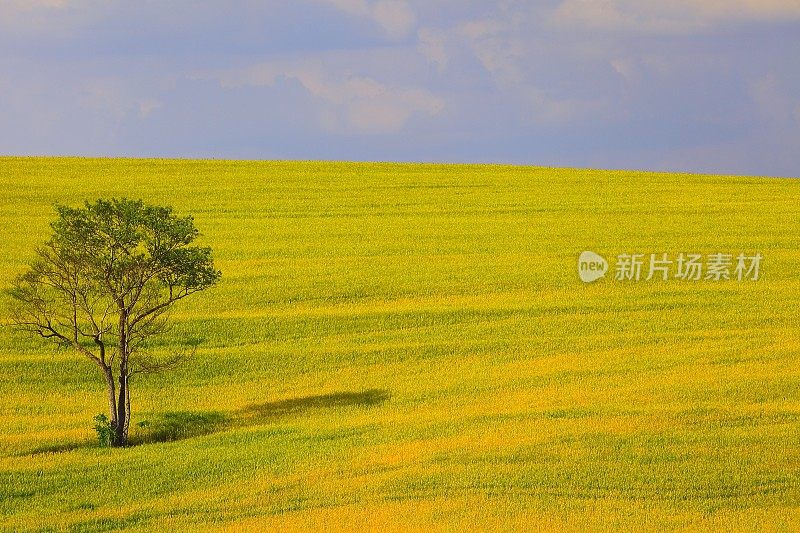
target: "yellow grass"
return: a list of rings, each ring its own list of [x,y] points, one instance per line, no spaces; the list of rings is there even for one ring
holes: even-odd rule
[[[104,409],[103,383],[93,367],[70,352],[56,352],[35,340],[0,330],[0,530],[192,530],[437,531],[798,530],[800,526],[800,188],[798,180],[511,167],[330,163],[0,158],[0,284],[6,286],[47,236],[54,201],[74,205],[101,197],[126,196],[174,206],[180,213],[192,213],[224,276],[220,286],[174,310],[175,330],[157,348],[168,351],[185,338],[203,338],[195,360],[171,373],[137,379],[133,385],[134,423],[145,419],[161,431],[134,429],[138,445],[117,451],[95,446],[90,419]],[[764,278],[756,282],[602,281],[587,286],[577,279],[576,256],[588,248],[611,258],[620,253],[762,252]]]

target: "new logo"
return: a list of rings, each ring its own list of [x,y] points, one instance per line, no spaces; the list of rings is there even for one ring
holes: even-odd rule
[[[601,256],[591,251],[585,251],[580,254],[578,261],[578,271],[580,279],[586,283],[591,283],[605,276],[609,266],[607,261]]]

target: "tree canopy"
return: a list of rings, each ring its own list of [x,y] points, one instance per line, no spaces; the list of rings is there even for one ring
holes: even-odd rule
[[[13,322],[19,329],[30,332],[77,351],[99,367],[107,381],[111,422],[116,434],[115,445],[125,445],[130,418],[130,377],[137,373],[156,372],[174,365],[180,357],[175,354],[160,358],[146,350],[148,339],[167,330],[167,313],[175,302],[215,285],[222,275],[214,266],[211,248],[193,245],[199,233],[191,216],[177,216],[170,207],[149,205],[140,200],[120,199],[100,200],[78,208],[56,205],[58,217],[51,225],[53,235],[38,249],[28,271],[16,278],[11,290]],[[119,396],[115,400],[115,379],[119,385]]]

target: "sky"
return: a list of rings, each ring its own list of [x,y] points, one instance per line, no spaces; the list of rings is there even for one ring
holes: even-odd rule
[[[497,0],[229,0],[224,2],[191,0],[0,0],[0,155],[59,155],[512,163],[546,166],[634,169],[800,177],[800,0]]]

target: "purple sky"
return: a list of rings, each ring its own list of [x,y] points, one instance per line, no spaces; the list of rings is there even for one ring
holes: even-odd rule
[[[0,5],[0,154],[43,154],[206,157],[211,158],[506,162],[553,166],[633,168],[743,174],[800,176],[800,0],[554,0],[550,1],[388,0],[195,1],[1,0]]]

